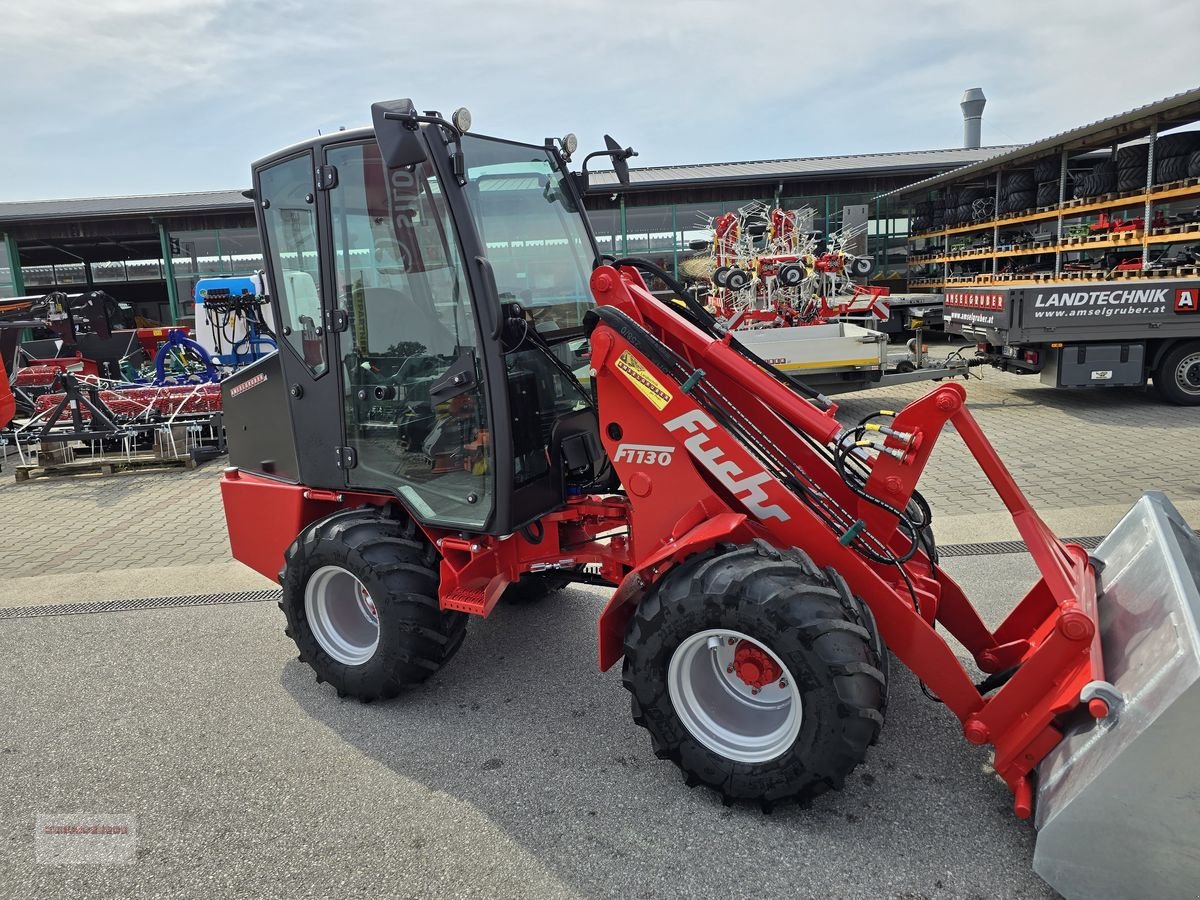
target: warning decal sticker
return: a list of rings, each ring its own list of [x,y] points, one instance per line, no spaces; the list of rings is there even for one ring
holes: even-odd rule
[[[657,409],[661,411],[672,399],[672,395],[629,350],[624,350],[616,361],[616,368],[623,373],[640,392],[646,396]]]

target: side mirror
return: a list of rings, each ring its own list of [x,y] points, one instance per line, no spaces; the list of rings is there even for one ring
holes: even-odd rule
[[[376,140],[385,166],[390,169],[412,166],[424,162],[426,155],[419,133],[416,119],[417,113],[410,98],[373,103],[371,108]]]
[[[626,160],[638,154],[630,147],[622,148],[618,142],[609,135],[605,135],[606,150],[589,153],[584,159],[579,173],[573,173],[576,184],[581,194],[587,192],[590,184],[590,179],[587,167],[589,161],[595,157],[606,156],[610,157],[614,171],[621,185],[626,186],[630,183],[629,167]]]
[[[620,144],[607,133],[604,137],[607,154],[611,157],[614,171],[620,183],[627,186],[630,182],[629,168],[627,160],[638,154],[630,147],[622,148]]]

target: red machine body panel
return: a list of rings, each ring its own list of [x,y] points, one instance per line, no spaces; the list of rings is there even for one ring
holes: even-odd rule
[[[6,427],[15,415],[16,402],[10,387],[9,378],[3,360],[0,358],[0,428]]]

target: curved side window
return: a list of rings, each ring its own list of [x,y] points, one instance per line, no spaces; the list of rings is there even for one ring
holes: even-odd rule
[[[280,334],[306,363],[314,375],[321,375],[327,368],[323,336],[321,287],[312,158],[307,153],[282,162],[262,171],[259,177],[259,198],[267,204],[261,211],[265,222],[272,271],[275,275]]]

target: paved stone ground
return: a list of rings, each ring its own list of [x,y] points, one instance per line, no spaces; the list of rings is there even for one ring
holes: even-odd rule
[[[218,487],[221,465],[219,460],[195,470],[168,470],[163,472],[33,479],[27,482],[16,483],[7,464],[0,476],[0,510],[7,536],[5,551],[0,557],[0,579],[37,573],[47,575],[90,572],[131,567],[201,564],[228,560],[229,550]]]
[[[1107,504],[1129,506],[1146,489],[1161,489],[1178,502],[1200,501],[1200,482],[1189,460],[1200,443],[1200,410],[1164,405],[1153,394],[1137,390],[1061,391],[1041,386],[1035,379],[987,371],[983,379],[965,382],[970,408],[1035,506],[1046,511]],[[0,475],[0,513],[10,532],[5,553],[0,556],[0,579],[38,572],[45,575],[94,572],[121,568],[216,563],[230,560],[217,482],[222,467],[218,461],[196,471],[37,480],[15,484],[6,471]],[[1004,508],[959,438],[949,430],[941,438],[920,487],[939,515],[999,512]],[[879,408],[895,409],[929,391],[928,383],[838,396],[842,420],[849,423]]]

